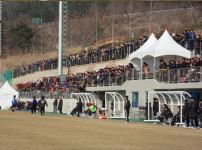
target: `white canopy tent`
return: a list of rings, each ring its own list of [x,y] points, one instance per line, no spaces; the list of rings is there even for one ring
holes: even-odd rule
[[[152,33],[148,40],[138,49],[136,51],[129,55],[129,59],[132,60],[136,58],[142,59],[142,55],[146,50],[147,52],[148,48],[155,44],[157,41],[157,40],[153,33]]]
[[[159,40],[142,53],[142,58],[146,57],[147,56],[158,57],[162,56],[171,55],[181,56],[186,58],[190,58],[191,56],[191,52],[180,45],[171,37],[167,30],[165,30],[165,31]]]
[[[184,101],[188,98],[192,96],[188,93],[184,91],[149,91],[148,94],[148,102],[152,103],[154,97],[157,97],[159,101],[158,100],[159,104],[159,115],[161,111],[161,103],[162,105],[165,104],[170,105],[172,113],[173,111],[174,113],[174,106],[180,106],[181,108],[181,114],[182,114],[182,106],[184,105]],[[150,114],[148,114],[148,120],[145,121],[153,121],[151,117],[150,119]],[[180,122],[181,125],[182,123],[182,115],[181,115]],[[148,113],[150,113],[150,107],[148,107]]]
[[[12,88],[8,82],[7,80],[1,88],[0,91],[0,105],[2,109],[6,109],[10,107],[12,104],[12,100],[14,95],[16,95],[16,99],[20,98],[19,97],[19,92],[18,92],[13,88]]]
[[[154,63],[153,64],[154,69],[156,66],[156,58],[165,56],[169,58],[168,56],[172,57],[175,56],[183,57],[187,58],[191,58],[191,52],[180,45],[171,37],[167,30],[165,30],[165,31],[159,40],[155,40],[155,39],[154,35],[151,35],[148,41],[139,49],[135,52],[130,55],[129,58],[132,61],[136,59],[134,58],[138,58],[141,59],[140,65],[141,69],[141,79],[142,77],[142,70],[143,58],[147,58],[150,64]],[[150,60],[151,57],[153,57],[154,58]]]

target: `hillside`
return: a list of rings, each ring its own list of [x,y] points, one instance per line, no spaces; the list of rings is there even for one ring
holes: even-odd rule
[[[84,50],[85,47],[95,46],[96,39],[97,37],[98,44],[108,43],[112,43],[112,34],[115,40],[123,41],[131,39],[131,33],[134,32],[134,39],[142,38],[142,35],[149,35],[153,29],[157,33],[161,33],[167,25],[170,33],[180,33],[187,28],[193,28],[197,34],[201,34],[202,26],[201,28],[202,16],[202,2],[142,2],[133,1],[129,2],[68,2],[68,32],[67,36],[68,46],[64,53],[70,54]],[[3,2],[3,28],[2,67],[3,70],[11,69],[22,65],[29,64],[35,61],[47,59],[50,57],[57,57],[58,27],[58,2]],[[29,31],[24,34],[24,30],[17,30],[19,26],[20,21],[22,21],[27,25],[22,25]],[[43,24],[32,23],[32,18],[39,18],[43,20]],[[23,35],[29,38],[22,38]]]

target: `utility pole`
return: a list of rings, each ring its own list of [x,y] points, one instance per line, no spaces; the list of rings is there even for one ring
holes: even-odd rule
[[[97,48],[97,25],[98,27],[97,20],[97,2],[96,0],[95,7],[95,16],[96,20],[95,18],[96,22],[96,50]]]
[[[112,18],[112,46],[114,46],[114,1],[112,2],[113,6],[112,5],[113,8],[112,9],[113,13]]]
[[[2,42],[2,34],[1,36],[2,30],[2,1],[0,1],[0,74],[2,72],[1,61],[1,55],[2,45],[1,47],[2,43],[1,40]]]
[[[61,76],[62,74],[62,61],[63,45],[63,2],[61,1],[59,1],[59,28],[58,26],[59,30],[58,35],[59,40],[58,51],[58,75]]]

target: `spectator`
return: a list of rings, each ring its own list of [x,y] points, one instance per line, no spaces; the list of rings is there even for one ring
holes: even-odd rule
[[[59,102],[58,109],[61,115],[62,115],[63,102],[62,98],[60,96],[59,100],[60,98]]]
[[[56,113],[57,113],[57,109],[58,101],[56,96],[55,99],[53,103],[53,112]]]
[[[188,106],[188,116],[190,121],[191,127],[196,128],[196,124],[197,112],[197,106],[195,102],[195,100],[192,96],[190,99],[190,102]]]
[[[200,120],[200,129],[202,129],[202,99],[201,99],[199,104],[198,117]]]

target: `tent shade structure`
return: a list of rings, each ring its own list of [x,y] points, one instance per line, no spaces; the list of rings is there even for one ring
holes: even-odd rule
[[[78,101],[79,99],[84,100],[82,102],[84,103],[84,107],[86,108],[86,104],[90,102],[95,104],[96,106],[97,104],[97,100],[93,94],[91,93],[71,93],[70,98],[73,99],[71,98],[76,98]],[[72,109],[74,108],[72,107],[71,107]]]
[[[191,56],[191,52],[180,45],[171,37],[167,30],[165,30],[165,31],[159,40],[154,44],[147,48],[142,54],[142,58],[146,57],[147,56],[157,57],[169,55],[182,56],[180,57],[190,58]]]
[[[141,59],[142,57],[142,53],[147,50],[148,50],[148,48],[155,44],[157,41],[157,40],[153,33],[152,33],[148,40],[138,49],[136,51],[129,55],[129,59],[131,60],[137,58]]]
[[[148,102],[150,102],[152,107],[153,107],[153,103],[152,105],[153,99],[154,97],[158,98],[159,106],[159,116],[163,110],[162,111],[162,108],[161,108],[163,104],[167,104],[171,110],[174,116],[177,111],[177,106],[180,106],[181,108],[181,114],[182,114],[182,106],[184,105],[184,101],[192,96],[188,93],[184,91],[149,91],[148,94]],[[146,121],[153,121],[151,117],[150,119],[150,114],[148,114],[148,120]],[[181,115],[180,122],[180,124],[184,123],[182,121],[182,115]],[[148,106],[148,113],[150,113],[150,109]]]
[[[120,93],[114,92],[105,92],[105,108],[106,110],[110,110],[111,106],[111,102],[114,101],[113,112],[111,112],[113,115],[114,116],[109,118],[125,118],[124,105],[124,100],[122,96],[123,95],[118,94]]]
[[[17,100],[19,97],[19,92],[18,92],[14,89],[12,88],[8,82],[7,80],[1,88],[0,91],[0,105],[2,109],[6,109],[10,107],[11,107],[12,103],[13,96],[16,95]]]

